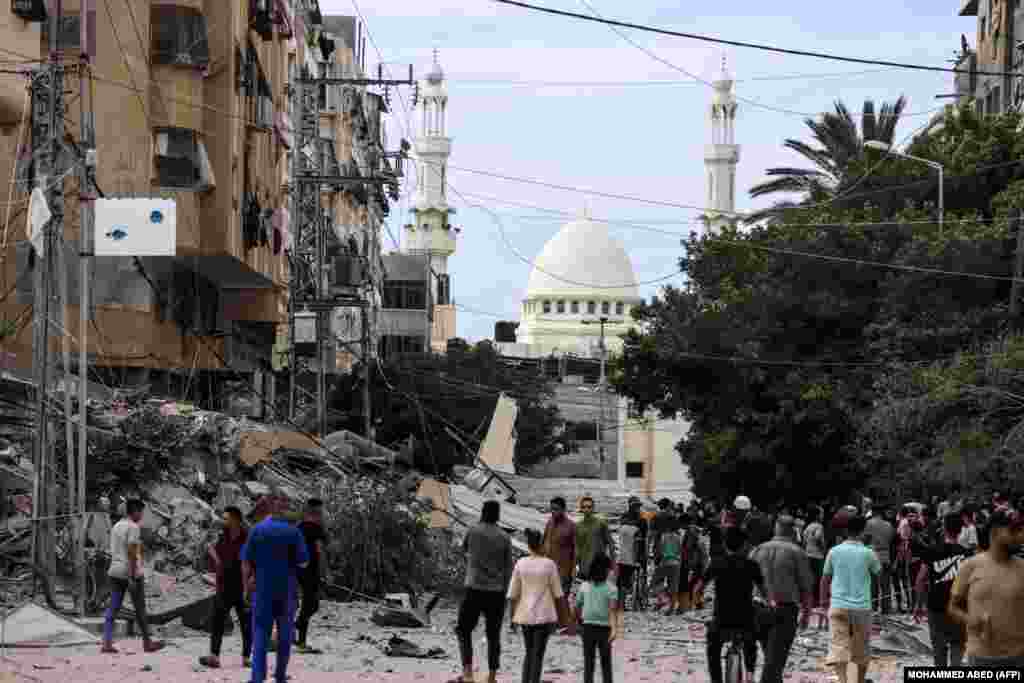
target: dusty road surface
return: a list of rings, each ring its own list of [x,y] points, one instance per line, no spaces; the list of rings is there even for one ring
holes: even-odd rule
[[[369,620],[373,605],[362,603],[325,603],[310,629],[310,643],[324,653],[293,656],[289,672],[294,683],[443,683],[454,677],[459,668],[456,645],[452,633],[456,613],[451,606],[437,608],[432,615],[433,626],[419,629],[381,629]],[[198,665],[198,657],[206,653],[209,639],[176,623],[156,631],[169,642],[167,649],[154,655],[143,655],[139,641],[119,641],[120,655],[101,655],[96,647],[53,648],[48,650],[8,649],[0,663],[0,683],[42,681],[68,683],[244,683],[250,672],[241,667],[239,638],[237,632],[225,639],[221,670],[208,670]],[[617,681],[632,683],[707,680],[702,620],[705,615],[664,617],[659,615],[627,613],[627,637],[613,646]],[[808,630],[798,636],[786,678],[794,683],[828,683],[836,678],[825,670],[822,662],[827,644],[827,631]],[[579,639],[556,635],[547,649],[544,680],[554,683],[582,680],[582,650]],[[868,676],[876,683],[901,683],[903,666],[928,663],[919,653],[881,656]],[[502,683],[518,681],[522,659],[522,643],[519,636],[504,630]],[[428,659],[385,656],[383,646],[393,634],[412,642],[425,651],[438,647],[444,650],[444,658]],[[478,662],[485,654],[482,623],[475,637]]]

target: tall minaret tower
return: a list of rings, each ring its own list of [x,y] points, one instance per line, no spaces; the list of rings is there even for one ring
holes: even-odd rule
[[[735,121],[737,105],[733,90],[734,81],[728,70],[723,55],[720,74],[713,83],[713,95],[710,109],[711,143],[706,146],[705,157],[707,176],[706,221],[710,232],[717,233],[735,218],[735,184],[736,168],[739,158],[739,147],[735,142]]]
[[[417,185],[410,221],[405,227],[404,251],[414,254],[423,254],[429,257],[429,279],[434,310],[433,340],[436,347],[454,335],[454,321],[455,309],[451,305],[451,287],[447,263],[448,259],[456,250],[456,230],[449,222],[454,211],[447,203],[447,167],[451,149],[451,139],[446,134],[446,126],[448,97],[444,73],[438,61],[438,51],[435,49],[432,68],[420,82],[420,115],[413,147],[413,154],[416,165]]]

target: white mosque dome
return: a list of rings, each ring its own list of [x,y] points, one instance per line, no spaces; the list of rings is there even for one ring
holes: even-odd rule
[[[548,241],[535,261],[528,282],[526,299],[563,295],[569,296],[587,294],[631,300],[639,300],[638,283],[629,257],[623,244],[609,234],[605,224],[593,221],[587,217],[581,217],[564,225],[556,235]]]

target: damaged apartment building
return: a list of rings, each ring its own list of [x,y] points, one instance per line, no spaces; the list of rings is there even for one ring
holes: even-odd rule
[[[363,78],[365,39],[358,19],[322,16],[317,0],[114,0],[111,13],[95,0],[17,0],[0,4],[0,40],[5,60],[45,60],[48,56],[48,13],[60,10],[59,48],[71,64],[82,50],[91,55],[97,189],[102,198],[172,198],[176,206],[173,256],[94,256],[90,281],[93,313],[86,336],[90,369],[106,383],[116,386],[149,384],[154,391],[220,410],[224,382],[242,377],[264,395],[251,403],[252,416],[268,418],[290,356],[289,297],[295,244],[293,154],[316,159],[325,175],[371,176],[386,163],[381,119],[388,109],[385,98],[361,85],[320,86],[318,144],[296,149],[294,80],[300,75]],[[11,294],[0,301],[0,319],[14,330],[0,339],[4,370],[27,376],[32,367],[33,272],[38,257],[26,236],[26,208],[35,183],[32,114],[25,76],[0,77],[0,195],[16,209],[5,218],[0,287]],[[378,233],[398,187],[367,184],[320,187],[327,288],[369,298],[370,311],[378,307],[383,274]],[[81,139],[77,75],[65,77],[66,141],[63,150],[65,208],[62,228],[69,307],[52,313],[51,351],[59,351],[61,334],[79,339],[79,217],[74,142]],[[351,362],[340,345],[329,362],[332,371],[343,371]],[[84,11],[90,27],[83,46],[79,26]],[[342,328],[351,315],[344,309],[335,316]],[[346,337],[346,329],[335,329],[329,338]]]

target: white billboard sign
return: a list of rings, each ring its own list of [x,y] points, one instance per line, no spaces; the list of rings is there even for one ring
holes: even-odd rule
[[[176,202],[170,199],[132,198],[128,199],[98,199],[95,203],[95,255],[100,256],[174,256],[176,252]]]

